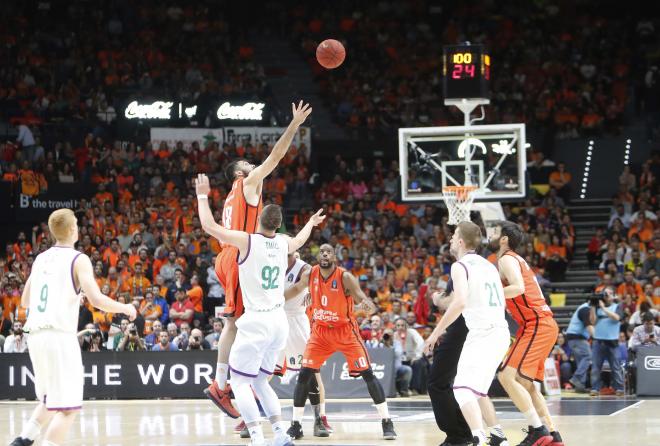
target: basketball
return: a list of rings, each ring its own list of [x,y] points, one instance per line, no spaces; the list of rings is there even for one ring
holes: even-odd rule
[[[318,45],[316,52],[316,58],[320,65],[327,69],[333,69],[338,67],[345,61],[346,52],[342,43],[334,39],[326,39]]]

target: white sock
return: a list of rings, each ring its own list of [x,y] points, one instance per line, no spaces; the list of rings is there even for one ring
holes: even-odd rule
[[[385,402],[378,404],[375,405],[379,415],[382,419],[388,419],[390,418],[388,408],[386,400]]]
[[[499,424],[489,427],[489,429],[490,433],[495,435],[501,438],[506,438],[501,425]]]
[[[228,368],[229,370],[228,364],[218,362],[216,365],[216,375],[215,379],[220,389],[224,390],[227,380],[228,372]]]
[[[272,430],[275,435],[285,432],[285,427],[282,421],[278,421],[271,424]]]
[[[537,428],[542,426],[542,423],[538,415],[534,409],[534,407],[526,412],[523,413],[526,419],[528,424],[532,426],[533,428]]]
[[[21,432],[20,437],[34,441],[40,433],[41,429],[41,425],[34,419],[30,418],[24,425]]]
[[[321,417],[326,416],[325,402],[321,402],[319,405],[319,413]]]
[[[302,420],[304,412],[304,407],[295,407],[294,405],[293,410],[293,421],[303,422],[302,421]]]
[[[487,444],[487,442],[485,432],[483,429],[476,429],[471,431],[473,437],[478,437],[480,446],[483,444]]]
[[[250,435],[250,437],[253,443],[261,443],[265,442],[262,428],[260,424],[248,428]]]

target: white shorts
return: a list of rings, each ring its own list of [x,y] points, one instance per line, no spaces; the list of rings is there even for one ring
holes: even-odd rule
[[[44,402],[48,410],[76,410],[82,407],[84,381],[83,374],[83,366],[80,347],[76,334],[53,330],[36,330],[29,334],[28,341],[29,355],[33,366],[35,390],[36,396],[39,401]]]
[[[252,378],[256,377],[260,371],[271,376],[280,356],[281,350],[285,347],[289,329],[286,320],[286,316],[283,309],[279,308],[269,312],[246,312],[236,321],[237,333],[229,355],[229,365],[231,373],[233,373]]]
[[[289,334],[287,338],[286,345],[280,356],[275,371],[281,371],[284,367],[285,361],[287,370],[297,372],[301,370],[303,354],[310,336],[311,329],[309,319],[305,313],[293,315],[288,315],[289,329]]]
[[[491,385],[499,365],[505,356],[510,343],[510,336],[508,328],[500,327],[496,327],[489,329],[469,330],[457,366],[457,371],[453,386],[454,389],[463,388],[470,390],[478,396],[486,396]]]

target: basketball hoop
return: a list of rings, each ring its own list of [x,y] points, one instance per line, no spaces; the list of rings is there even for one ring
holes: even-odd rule
[[[449,213],[448,224],[451,225],[456,225],[463,221],[470,221],[470,211],[474,198],[474,194],[479,187],[472,185],[470,186],[446,186],[442,188],[444,200],[446,204]]]

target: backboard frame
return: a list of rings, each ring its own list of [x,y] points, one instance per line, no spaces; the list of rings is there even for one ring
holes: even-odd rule
[[[525,124],[521,123],[505,124],[471,125],[457,126],[401,128],[398,130],[399,148],[399,159],[401,182],[401,199],[405,202],[445,201],[441,190],[443,186],[452,184],[459,185],[454,181],[446,181],[447,174],[443,166],[427,155],[425,161],[442,174],[442,184],[438,184],[438,190],[430,193],[413,192],[408,190],[409,170],[409,143],[422,142],[454,140],[456,136],[462,135],[465,140],[485,136],[490,140],[497,140],[498,136],[511,135],[516,136],[514,146],[517,153],[508,155],[502,154],[496,167],[500,166],[507,156],[516,156],[517,184],[516,191],[491,191],[486,195],[482,189],[475,192],[475,202],[480,201],[484,202],[517,199],[523,199],[526,195],[526,141]],[[453,165],[472,164],[471,155],[467,154],[464,161],[449,161]],[[489,174],[486,179],[481,179],[479,187],[486,182],[488,187],[493,178]]]

